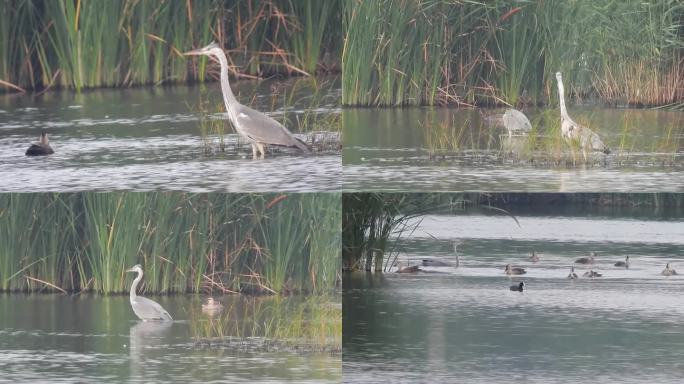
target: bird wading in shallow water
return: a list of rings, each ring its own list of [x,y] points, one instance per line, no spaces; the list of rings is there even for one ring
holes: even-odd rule
[[[238,134],[252,143],[253,158],[264,158],[266,145],[275,145],[289,147],[295,147],[305,153],[310,153],[308,146],[292,135],[290,131],[281,124],[263,113],[243,105],[238,102],[230,88],[228,72],[228,62],[224,51],[214,42],[205,47],[183,53],[189,56],[207,56],[218,60],[220,64],[220,82],[225,106],[230,120]]]
[[[587,151],[598,151],[608,155],[611,151],[602,141],[599,136],[590,129],[575,122],[569,117],[566,107],[564,97],[564,87],[561,73],[557,71],[556,76],[558,89],[561,119],[561,132],[564,139],[570,144],[575,143],[579,144],[586,163],[587,157]]]
[[[142,279],[143,275],[143,270],[139,264],[125,271],[126,272],[137,272],[137,276],[132,284],[130,291],[130,302],[132,308],[137,317],[144,321],[151,320],[173,320],[169,313],[158,303],[145,297],[137,296],[136,291],[138,284]]]

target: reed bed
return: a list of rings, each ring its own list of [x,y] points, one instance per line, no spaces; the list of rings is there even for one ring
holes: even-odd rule
[[[581,97],[595,97],[607,102],[635,105],[662,105],[680,103],[684,100],[683,66],[684,48],[684,4],[675,0],[661,0],[650,2],[626,2],[603,0],[591,2],[530,1],[383,0],[348,1],[343,20],[345,43],[342,51],[343,105],[381,106],[437,104],[480,105],[511,105],[548,103],[556,100],[555,72],[562,71],[570,94]]]
[[[341,299],[339,295],[319,295],[302,298],[298,296],[282,297],[236,297],[218,313],[201,313],[198,308],[193,308],[197,313],[190,316],[190,328],[197,345],[218,348],[231,347],[236,349],[243,348],[248,350],[257,349],[295,349],[300,352],[318,352],[322,351],[340,353],[342,341],[342,308],[340,304]]]
[[[339,286],[339,259],[341,239],[339,232],[341,218],[339,194],[210,194],[160,193],[80,193],[76,194],[0,194],[0,235],[4,239],[0,246],[0,291],[90,291],[102,293],[126,292],[131,278],[123,271],[137,263],[142,265],[145,272],[143,291],[152,293],[217,292],[239,292],[263,294],[314,293],[327,292]]]
[[[181,52],[204,45],[214,40],[226,48],[235,74],[251,77],[261,77],[274,74],[297,75],[336,71],[339,67],[339,51],[342,39],[340,10],[342,1],[236,0],[167,1],[159,0],[114,0],[102,2],[95,0],[18,0],[0,2],[0,78],[7,89],[14,90],[18,87],[33,89],[61,87],[79,90],[86,88],[126,86],[204,80],[214,67],[208,67],[206,59],[195,61],[185,60]]]

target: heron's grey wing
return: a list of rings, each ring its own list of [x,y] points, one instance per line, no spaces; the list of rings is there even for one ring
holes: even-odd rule
[[[260,112],[245,106],[240,106],[236,115],[236,119],[242,133],[257,142],[261,143],[288,146],[295,146],[299,147],[301,143],[293,137],[289,130],[275,120]]]
[[[161,305],[154,301],[141,296],[137,296],[131,304],[133,309],[135,313],[140,319],[145,320],[173,320],[169,313],[164,309]]]
[[[504,114],[503,118],[504,124],[509,131],[524,131],[526,132],[531,130],[531,124],[528,118],[521,112],[517,110],[513,109],[508,109]]]

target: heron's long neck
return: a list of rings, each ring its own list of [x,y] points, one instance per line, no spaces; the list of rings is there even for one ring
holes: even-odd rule
[[[232,114],[232,108],[230,107],[237,105],[237,101],[230,87],[229,81],[228,68],[228,63],[225,55],[222,51],[221,53],[217,55],[219,60],[221,69],[220,80],[224,102],[225,105],[228,112]]]
[[[130,299],[133,300],[137,297],[136,292],[138,284],[142,278],[144,276],[143,275],[142,271],[139,271],[137,276],[132,285],[130,291]]]
[[[564,94],[564,87],[562,81],[563,80],[558,79],[558,87],[559,101],[561,114],[561,118],[563,118],[568,119],[568,115],[565,103]]]

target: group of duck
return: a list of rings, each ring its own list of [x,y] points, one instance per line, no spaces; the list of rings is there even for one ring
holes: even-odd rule
[[[513,267],[508,263],[503,270],[506,275],[522,275],[527,273],[526,269],[519,267]],[[594,263],[597,256],[596,252],[591,252],[589,257],[582,257],[575,260],[576,264],[590,265]],[[667,263],[664,270],[660,274],[664,276],[672,276],[677,275],[676,270]],[[626,256],[624,261],[616,261],[613,266],[621,268],[628,269],[630,265],[629,256]],[[589,278],[594,278],[603,277],[602,274],[591,269],[583,274],[582,277]],[[510,286],[511,291],[523,292],[525,284],[524,282],[520,282],[519,284]],[[575,267],[571,265],[571,269],[567,278],[572,280],[579,279],[579,275],[575,271]],[[527,260],[534,263],[539,262],[540,258],[538,254],[533,251],[531,256]]]
[[[460,265],[456,242],[454,245],[454,251],[456,255],[456,264],[439,260],[429,259],[422,259],[421,264],[425,267],[453,267],[458,268]],[[504,268],[504,274],[508,276],[519,275],[523,275],[527,273],[526,269],[522,267],[517,267],[507,263]],[[573,263],[584,265],[594,265],[597,256],[597,252],[591,252],[589,256],[576,259]],[[409,273],[424,272],[419,265],[415,265],[402,268],[399,264],[395,272],[403,274]],[[667,276],[671,276],[678,275],[676,271],[668,262],[660,275]],[[602,277],[604,275],[591,269],[582,274],[582,277],[591,279]],[[618,261],[613,264],[615,267],[627,269],[630,267],[630,257],[626,256],[624,261]],[[531,255],[527,259],[528,262],[536,263],[541,261],[541,257],[534,250]],[[517,284],[509,287],[511,291],[523,292],[525,284],[523,281]],[[581,278],[575,271],[574,265],[570,267],[570,272],[566,278],[573,280]]]

